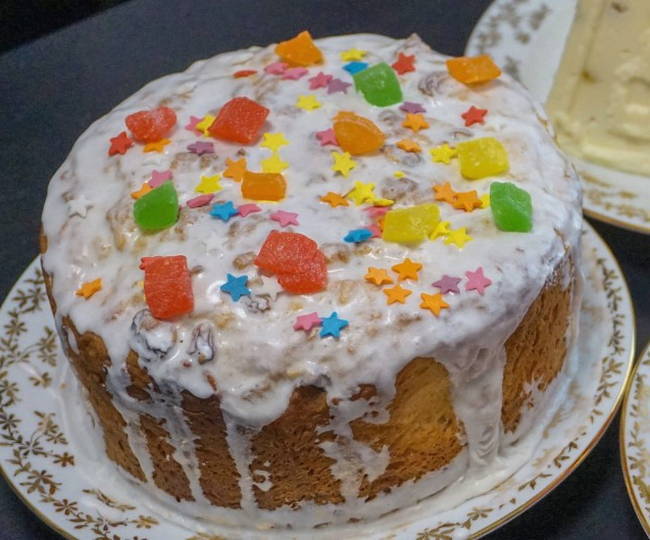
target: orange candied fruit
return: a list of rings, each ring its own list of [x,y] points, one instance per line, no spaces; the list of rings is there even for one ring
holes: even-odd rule
[[[493,61],[489,55],[484,54],[474,57],[463,57],[453,58],[446,61],[447,68],[450,75],[460,82],[467,84],[477,84],[487,82],[501,76],[501,70]]]
[[[286,188],[286,182],[282,174],[276,173],[258,173],[247,171],[243,175],[243,180],[241,187],[242,196],[248,199],[263,201],[277,201],[285,198]]]
[[[303,31],[293,38],[289,40],[281,42],[276,46],[275,51],[278,56],[285,62],[293,66],[301,66],[306,67],[322,63],[323,57],[319,48],[315,45],[309,32]]]
[[[144,288],[146,302],[153,316],[158,319],[166,320],[192,312],[194,304],[190,273],[185,256],[180,255],[176,256],[158,256],[142,258],[140,268],[145,271]]]
[[[246,144],[253,142],[258,136],[269,113],[269,109],[246,97],[236,97],[224,104],[213,122],[208,129],[209,134],[214,137],[219,139]]]
[[[139,111],[127,116],[125,120],[126,125],[135,140],[144,143],[150,143],[159,141],[169,134],[177,120],[175,112],[171,108],[162,106],[155,109]]]
[[[345,151],[353,155],[367,154],[378,150],[384,143],[385,137],[381,130],[370,120],[352,112],[340,111],[334,119],[333,127],[338,145]]]

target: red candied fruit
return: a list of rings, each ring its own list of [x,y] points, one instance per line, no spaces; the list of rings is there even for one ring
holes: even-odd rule
[[[158,319],[170,319],[191,312],[193,308],[193,295],[190,274],[185,256],[179,255],[177,256],[159,256],[142,258],[140,268],[145,271],[144,290],[147,304],[153,316]]]
[[[176,114],[171,108],[165,107],[161,107],[151,110],[138,111],[126,117],[125,123],[136,141],[144,143],[149,143],[159,141],[169,134],[177,121]]]
[[[210,135],[216,138],[239,143],[248,144],[254,141],[257,137],[269,113],[269,109],[246,97],[237,97],[232,99],[223,105],[216,118],[208,129]]]
[[[279,284],[287,291],[296,294],[304,294],[317,292],[322,290],[326,287],[327,279],[327,268],[325,258],[315,241],[299,233],[289,232],[271,231],[267,237],[254,262],[263,271],[277,275]]]

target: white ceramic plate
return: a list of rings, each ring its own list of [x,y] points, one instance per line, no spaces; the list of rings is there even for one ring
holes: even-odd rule
[[[466,54],[471,55],[486,53],[491,55],[504,70],[524,84],[539,101],[545,102],[550,90],[559,64],[575,11],[577,0],[495,0],[485,12],[472,32],[466,48]],[[650,235],[650,178],[621,172],[577,159],[572,159],[583,180],[584,192],[583,208],[586,214],[602,221]]]
[[[178,516],[155,505],[150,506],[138,491],[114,474],[115,481],[106,481],[99,471],[112,467],[101,449],[89,453],[87,445],[76,442],[79,420],[64,412],[63,405],[77,390],[61,352],[36,259],[16,284],[0,309],[0,467],[5,478],[21,498],[43,521],[68,538],[117,540],[129,538],[163,538],[167,540],[218,540],[222,538],[269,538],[269,534],[250,531],[218,531],[191,521],[179,522]],[[379,539],[397,539],[438,540],[482,535],[502,525],[545,496],[575,469],[599,440],[616,412],[631,369],[631,360],[634,343],[634,317],[627,287],[613,255],[588,224],[583,236],[584,297],[582,311],[578,374],[528,462],[512,476],[493,490],[469,500],[453,509],[437,514],[427,510],[426,500],[415,510],[397,514],[371,525],[368,537]],[[367,527],[363,533],[357,529],[342,531],[313,531],[302,538],[344,538],[366,536]],[[77,416],[90,418],[79,405]],[[274,538],[294,537],[284,532]]]
[[[620,427],[620,450],[622,466],[628,493],[636,513],[647,535],[650,536],[650,342],[639,358],[623,406]]]

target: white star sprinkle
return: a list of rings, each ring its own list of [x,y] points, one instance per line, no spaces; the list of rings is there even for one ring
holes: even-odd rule
[[[260,275],[263,285],[260,287],[254,287],[254,292],[257,294],[267,294],[274,301],[275,301],[279,293],[283,292],[282,286],[280,286],[275,278],[271,278],[261,275]]]
[[[78,215],[83,218],[85,218],[87,214],[87,209],[91,206],[91,202],[82,194],[75,199],[68,200],[68,216]]]

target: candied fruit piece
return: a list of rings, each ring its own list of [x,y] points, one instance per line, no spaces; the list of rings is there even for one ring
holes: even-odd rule
[[[209,134],[216,138],[238,143],[247,144],[253,142],[257,138],[262,127],[269,113],[269,109],[246,97],[236,97],[224,104],[213,122],[208,129]]]
[[[460,165],[461,174],[468,179],[479,179],[500,174],[506,172],[509,167],[508,154],[501,142],[494,138],[489,137],[470,140],[456,145],[457,153]]]
[[[193,308],[193,298],[191,277],[185,256],[178,255],[176,256],[159,256],[142,258],[140,268],[145,271],[144,291],[147,304],[153,316],[158,319],[170,319],[191,312]]]
[[[428,203],[409,207],[392,210],[386,213],[383,220],[382,231],[382,238],[387,241],[405,244],[414,244],[422,241],[429,236],[439,222],[440,218],[438,205]]]
[[[166,181],[158,187],[137,199],[134,204],[134,218],[138,226],[145,231],[153,231],[167,228],[175,224],[178,219],[179,209],[178,196],[172,181]]]
[[[529,232],[533,227],[532,218],[533,209],[530,194],[526,191],[509,182],[493,182],[490,187],[490,204],[492,211],[493,217],[498,228],[503,231],[516,232]]]
[[[278,56],[285,62],[292,66],[301,66],[306,67],[322,63],[323,57],[319,48],[315,45],[309,32],[303,31],[293,38],[289,40],[281,42],[276,46],[275,51]]]
[[[248,199],[264,201],[277,201],[285,198],[286,188],[286,182],[282,174],[278,173],[258,173],[247,171],[244,174],[241,186],[242,196]]]
[[[352,155],[357,155],[370,153],[379,149],[384,143],[385,136],[378,127],[370,120],[351,112],[342,111],[338,113],[334,119],[333,126],[336,139],[340,147]]]
[[[490,81],[500,76],[502,71],[499,68],[493,61],[489,55],[484,54],[474,57],[459,57],[450,59],[446,61],[447,68],[450,75],[461,83],[468,84],[477,84]]]
[[[399,82],[394,70],[386,63],[380,63],[375,65],[353,75],[356,89],[361,92],[368,103],[381,107],[392,105],[403,101],[402,93]]]
[[[125,124],[131,132],[134,139],[139,142],[146,143],[156,142],[162,139],[170,133],[177,121],[175,112],[171,109],[167,107],[160,107],[152,110],[139,111],[126,117]]]

